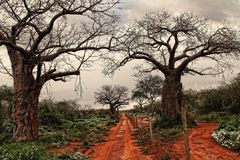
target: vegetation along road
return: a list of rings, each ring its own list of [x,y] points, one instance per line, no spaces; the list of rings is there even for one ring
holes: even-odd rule
[[[206,122],[202,123],[198,123],[197,127],[189,131],[188,135],[189,135],[190,150],[191,160],[240,160],[240,154],[236,152],[234,152],[215,143],[211,137],[212,132],[219,126],[215,123],[209,122]],[[160,150],[163,150],[168,153],[172,155],[174,160],[183,159],[185,159],[184,150],[184,142],[183,138],[180,138],[180,139],[172,143],[167,143],[162,146]],[[156,153],[154,158],[158,157]],[[159,149],[155,151],[159,153]]]
[[[123,115],[120,120],[120,121],[115,127],[110,130],[110,134],[107,138],[107,142],[103,142],[96,144],[96,146],[92,148],[93,152],[93,158],[90,160],[151,160],[153,159],[149,156],[141,154],[140,148],[134,145],[134,141],[131,136],[132,128],[132,127],[129,120],[127,116]]]
[[[109,135],[106,139],[107,141],[96,144],[91,150],[92,158],[91,160],[154,160],[159,158],[157,153],[155,153],[151,156],[142,154],[140,146],[136,146],[134,139],[131,135],[133,128],[127,116],[123,115],[119,123],[114,127],[110,131]],[[215,143],[211,137],[212,132],[219,126],[215,123],[208,122],[206,123],[198,123],[197,127],[189,131],[189,139],[191,151],[190,150],[192,160],[240,160],[240,155],[237,153],[223,147]],[[155,150],[154,152],[159,152],[160,150],[164,150],[174,155],[172,158],[177,160],[181,159],[185,159],[184,154],[184,143],[183,138],[181,138],[174,142],[169,143],[165,143],[162,147]]]

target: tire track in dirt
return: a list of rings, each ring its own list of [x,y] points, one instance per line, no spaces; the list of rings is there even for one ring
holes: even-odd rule
[[[189,131],[189,137],[190,149],[191,159],[194,160],[240,160],[240,154],[239,154],[221,146],[217,144],[212,140],[211,136],[212,132],[219,126],[215,123],[198,123],[197,127]],[[182,137],[179,141],[175,142],[172,146],[173,147],[170,152],[173,154],[177,154],[180,159],[184,159],[184,143]]]
[[[143,155],[140,148],[134,145],[134,141],[132,137],[131,136],[132,127],[129,120],[128,119],[124,114],[121,118],[120,122],[114,127],[110,130],[110,134],[107,138],[107,142],[102,142],[95,145],[92,149],[92,155],[94,157],[89,160],[151,160],[153,159],[149,156]]]

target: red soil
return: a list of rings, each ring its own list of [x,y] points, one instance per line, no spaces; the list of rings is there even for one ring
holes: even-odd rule
[[[115,127],[110,130],[110,134],[107,138],[108,142],[102,142],[97,144],[92,148],[93,152],[92,156],[94,157],[89,160],[151,160],[153,159],[149,156],[143,155],[140,148],[134,145],[134,141],[131,136],[132,128],[128,118],[124,115],[123,114],[120,121]]]
[[[217,128],[218,128],[218,125],[214,123],[199,123],[197,127],[193,129],[188,132],[189,136],[190,150],[191,160],[240,160],[240,154],[237,153],[223,147],[217,144],[212,140],[211,135],[213,131]],[[163,151],[170,153],[176,157],[172,159],[181,159],[181,160],[185,159],[184,152],[184,143],[183,138],[181,138],[177,141],[172,143],[169,142],[165,144],[161,144],[163,145],[160,150]]]
[[[182,137],[178,141],[172,142],[158,142],[150,141],[146,144],[149,148],[152,156],[143,155],[140,148],[134,145],[135,141],[131,135],[133,128],[127,116],[123,115],[121,118],[119,123],[109,131],[109,136],[106,137],[107,142],[102,142],[98,143],[92,148],[88,150],[84,149],[84,150],[80,148],[81,142],[77,139],[71,139],[76,142],[70,142],[65,148],[55,149],[50,149],[47,151],[54,153],[65,153],[63,152],[72,153],[77,151],[81,151],[85,154],[93,155],[90,160],[157,160],[161,158],[164,153],[169,153],[173,156],[172,160],[185,160],[184,151],[184,142]],[[197,127],[189,131],[189,137],[191,160],[240,160],[240,154],[227,149],[217,144],[211,139],[211,135],[214,130],[219,126],[214,123],[198,123]],[[136,126],[141,127],[148,125],[148,121],[144,119],[137,120]]]

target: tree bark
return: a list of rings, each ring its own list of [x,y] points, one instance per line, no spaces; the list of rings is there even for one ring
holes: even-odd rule
[[[19,91],[19,89],[15,89],[14,98],[14,107],[13,116],[14,124],[13,135],[13,139],[16,141],[20,141],[35,140],[39,138],[38,131],[38,102],[39,92],[34,90],[31,90]]]
[[[182,85],[180,75],[173,72],[172,74],[167,75],[164,81],[163,89],[162,98],[161,115],[162,113],[163,118],[173,121],[180,122],[182,121],[181,114],[181,107],[178,103],[180,102],[178,101],[183,101],[182,96],[178,95],[183,93]],[[189,126],[196,125],[195,121],[193,120],[187,112],[186,115],[187,122]]]
[[[163,87],[162,100],[162,109],[161,107],[162,116],[167,119],[172,120],[180,120],[181,118],[180,113],[180,109],[177,104],[178,97],[178,93],[182,91],[181,83],[180,80],[181,80],[180,75],[173,73],[172,74],[166,75],[165,78]]]
[[[112,118],[117,117],[116,109],[114,107],[110,106],[110,115]]]
[[[14,52],[15,54],[10,57],[11,62],[12,66],[14,86],[14,96],[13,119],[14,123],[13,134],[13,139],[16,141],[22,141],[35,140],[39,138],[38,131],[38,105],[39,97],[42,86],[42,85],[38,80],[34,78],[33,73],[34,64],[27,64],[24,60],[23,56],[19,53],[18,52]]]

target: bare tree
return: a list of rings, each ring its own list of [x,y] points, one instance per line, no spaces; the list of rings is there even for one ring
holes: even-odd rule
[[[135,60],[143,60],[145,64],[140,66],[141,72],[150,72],[154,70],[162,72],[165,77],[162,95],[162,111],[165,118],[173,120],[180,119],[180,109],[177,104],[178,96],[182,89],[181,78],[185,73],[203,75],[220,74],[222,70],[230,65],[227,57],[239,54],[240,44],[239,30],[232,27],[221,24],[216,25],[211,21],[188,13],[184,13],[179,15],[172,15],[166,12],[151,12],[146,14],[142,19],[136,20],[134,24],[125,26],[116,36],[114,40],[115,45],[121,52],[110,53],[113,55],[106,58],[109,64],[106,68],[107,71],[113,71],[117,68],[124,65],[130,61]],[[202,65],[198,60],[207,60]],[[114,59],[116,57],[120,58],[120,60]]]
[[[99,90],[95,92],[95,95],[96,103],[99,103],[105,105],[109,105],[111,114],[112,117],[118,116],[117,115],[116,109],[124,105],[128,105],[130,100],[128,97],[128,90],[126,87],[122,86],[118,86],[104,85]]]
[[[13,77],[14,85],[14,110],[13,114],[14,120],[14,125],[13,138],[17,141],[22,141],[34,139],[38,139],[38,97],[43,86],[48,80],[61,81],[65,81],[67,76],[80,75],[80,70],[91,65],[92,60],[95,56],[95,51],[109,48],[109,36],[114,29],[114,25],[118,18],[115,14],[113,8],[118,2],[118,0],[71,0],[67,1],[63,0],[0,0],[1,17],[0,24],[0,46],[5,46],[11,63],[11,73],[6,65],[1,67]]]

